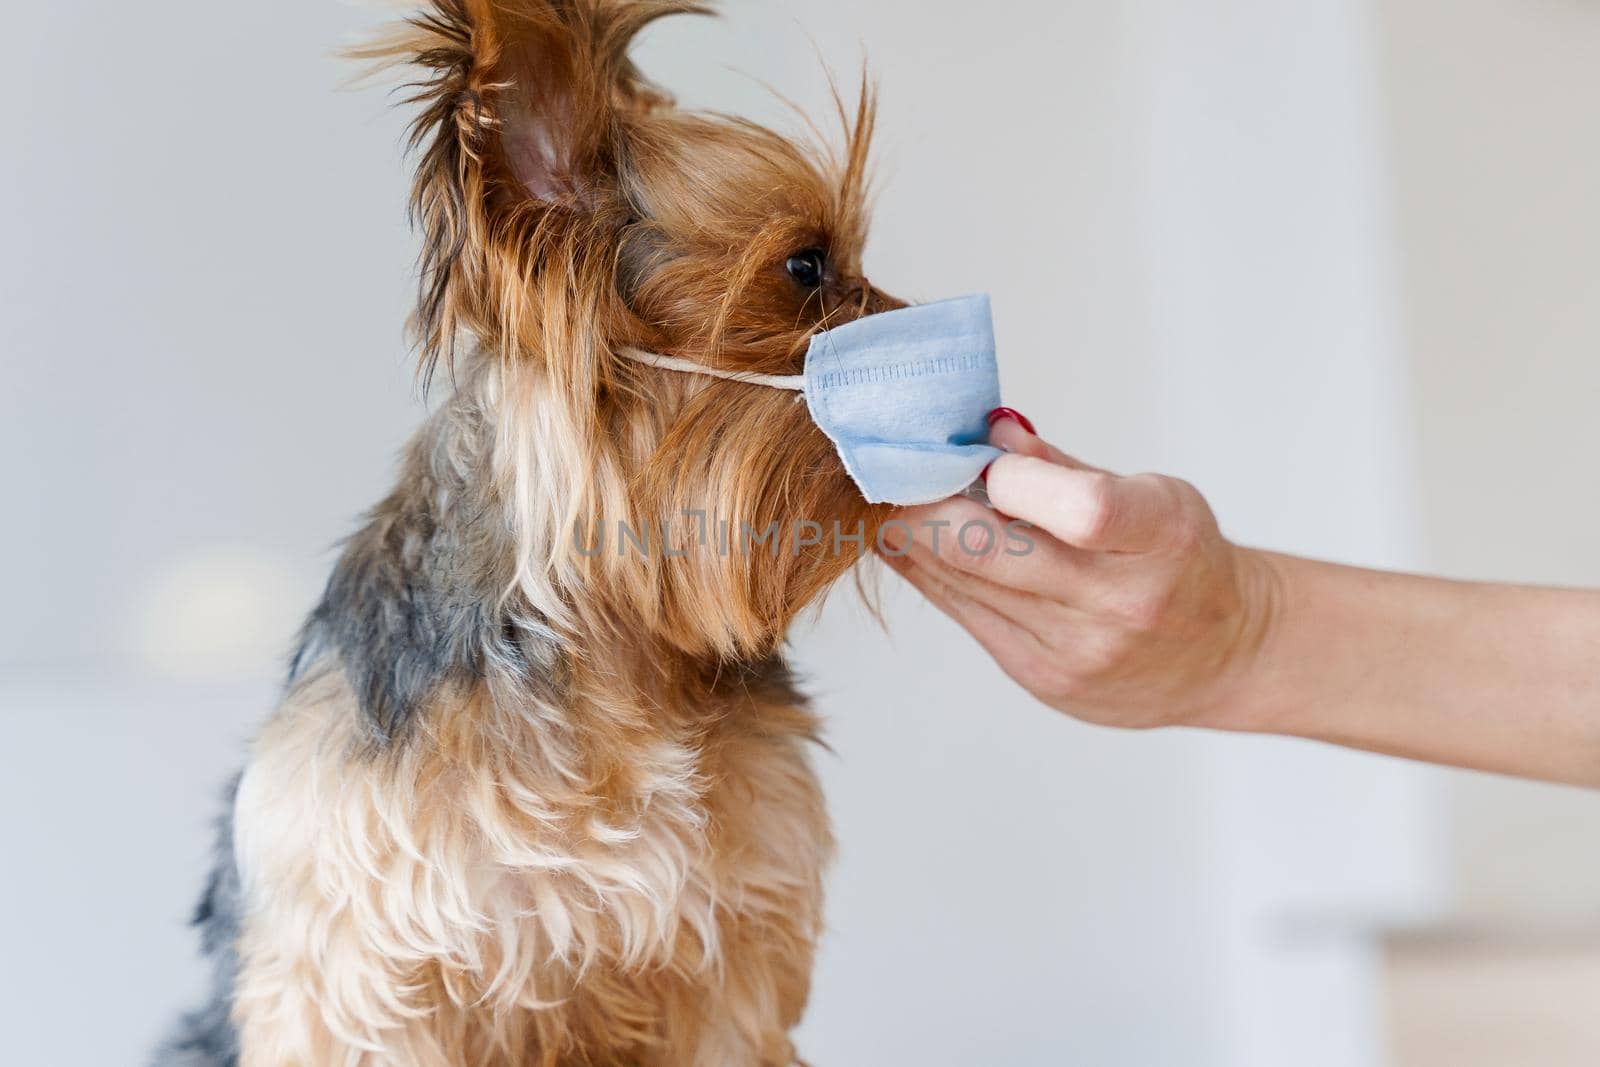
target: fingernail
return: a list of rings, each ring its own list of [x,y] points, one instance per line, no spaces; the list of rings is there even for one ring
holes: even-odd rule
[[[984,467],[980,473],[980,479],[986,486],[989,472],[993,465],[993,461]]]
[[[1030,420],[1017,410],[1003,406],[994,409],[987,414],[987,423],[991,428],[999,421],[1003,419],[1010,419],[1017,422],[1027,432],[1036,436],[1036,431]]]

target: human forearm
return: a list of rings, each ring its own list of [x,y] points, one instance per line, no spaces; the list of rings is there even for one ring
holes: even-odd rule
[[[1245,550],[1262,575],[1266,602],[1258,647],[1242,660],[1228,698],[1218,702],[1205,725],[1298,736],[1434,762],[1600,787],[1600,594],[1480,583],[1455,582],[1359,569]]]

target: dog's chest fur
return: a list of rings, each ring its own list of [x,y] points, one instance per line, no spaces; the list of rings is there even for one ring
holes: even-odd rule
[[[452,695],[430,711],[427,741],[377,753],[366,749],[349,684],[333,672],[299,688],[264,731],[239,789],[234,829],[245,905],[235,1012],[243,1027],[246,1064],[363,1062],[361,1049],[384,1051],[370,1062],[407,1064],[613,1062],[787,1062],[786,1037],[802,1008],[819,919],[820,875],[831,847],[818,792],[805,755],[812,719],[797,707],[746,700],[693,731],[608,739],[620,750],[606,753],[562,723],[568,712],[560,708],[496,709],[483,691]]]

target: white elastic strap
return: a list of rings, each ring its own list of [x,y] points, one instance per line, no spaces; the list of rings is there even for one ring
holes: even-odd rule
[[[687,373],[701,374],[727,380],[791,391],[802,392],[804,388],[804,375],[775,375],[727,370],[706,366],[687,359],[648,352],[633,348],[619,348],[618,354],[640,363],[659,368]]]

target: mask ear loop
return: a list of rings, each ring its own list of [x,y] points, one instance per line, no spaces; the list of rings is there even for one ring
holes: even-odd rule
[[[776,375],[728,370],[706,366],[687,359],[648,352],[630,347],[617,348],[617,354],[641,364],[677,372],[699,374],[726,380],[796,392],[796,401],[804,400],[805,375]]]

